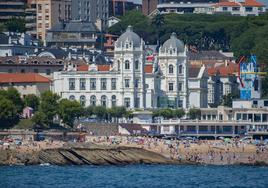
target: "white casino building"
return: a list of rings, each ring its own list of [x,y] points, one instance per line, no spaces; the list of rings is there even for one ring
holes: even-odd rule
[[[183,43],[177,37],[175,33],[160,47],[159,52],[153,64],[145,64],[145,43],[137,34],[132,31],[132,27],[130,25],[126,31],[118,39],[115,44],[114,57],[113,65],[105,65],[97,63],[93,63],[88,65],[80,65],[68,64],[63,71],[54,73],[54,92],[58,94],[63,98],[80,101],[84,106],[95,105],[100,105],[108,107],[117,106],[124,106],[130,109],[145,109],[161,107],[164,108],[168,107],[173,108],[188,108],[192,107],[203,108],[207,107],[207,75],[205,67],[188,67],[187,59],[187,49]]]

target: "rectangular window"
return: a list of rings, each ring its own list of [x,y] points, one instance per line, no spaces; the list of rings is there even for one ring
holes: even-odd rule
[[[135,82],[135,87],[138,88],[139,86],[139,79],[136,79]]]
[[[173,91],[173,83],[169,83],[168,86],[169,84],[169,91]]]
[[[116,90],[116,78],[112,78],[111,81],[111,90]]]
[[[267,107],[268,105],[268,100],[266,101],[264,101],[264,106]]]
[[[107,88],[107,79],[105,78],[101,78],[101,90],[106,90]]]
[[[75,90],[75,78],[69,78],[69,90]]]
[[[131,107],[130,106],[130,98],[125,98],[124,101],[124,106],[127,108]]]
[[[96,90],[96,78],[90,78],[90,90]]]
[[[178,90],[181,91],[182,91],[182,83],[178,83]]]
[[[135,62],[135,69],[138,70],[139,68],[139,61],[137,59]]]
[[[129,88],[130,86],[130,80],[129,79],[125,79],[125,88]]]
[[[140,108],[140,98],[136,98],[135,101],[135,108]]]
[[[227,11],[228,9],[228,7],[222,7],[222,8],[223,11]]]
[[[183,100],[178,100],[178,107],[181,108],[183,107]]]
[[[239,11],[240,9],[240,7],[232,7],[232,11]]]
[[[80,90],[85,90],[86,88],[86,79],[84,78],[80,78]]]
[[[128,70],[130,69],[130,65],[129,61],[126,61],[125,64],[125,69]]]
[[[251,7],[246,7],[245,10],[247,12],[252,12],[253,10],[253,8]]]
[[[46,69],[46,75],[50,75],[51,74],[51,70],[50,69]]]

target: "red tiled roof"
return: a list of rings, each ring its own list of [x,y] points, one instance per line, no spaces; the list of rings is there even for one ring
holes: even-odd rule
[[[78,65],[77,70],[78,71],[88,71],[89,66],[87,65]]]
[[[235,75],[238,71],[238,65],[233,63],[228,64],[230,65],[224,66],[214,67],[208,68],[208,70],[207,71],[209,76],[214,75],[218,73],[222,76]]]
[[[234,2],[226,0],[227,1],[222,1],[214,5],[218,7],[221,6],[232,6],[230,7],[239,6],[243,6],[258,7],[265,7],[265,5],[261,3],[256,1],[257,0],[245,0],[245,2],[237,3],[239,2]]]
[[[244,6],[259,7],[265,7],[265,5],[261,3],[256,1],[257,0],[245,0],[245,2],[244,3],[240,3]]]
[[[145,73],[153,73],[153,65],[151,64],[147,64],[149,65],[145,65],[145,71],[144,69]]]
[[[36,73],[1,73],[0,76],[0,83],[47,83],[51,82],[51,80],[47,78]]]
[[[235,2],[225,1],[223,1],[216,4],[217,7],[222,6],[233,6],[231,7],[236,6],[240,6],[240,4]]]
[[[110,65],[99,65],[97,66],[98,70],[99,71],[110,71]]]

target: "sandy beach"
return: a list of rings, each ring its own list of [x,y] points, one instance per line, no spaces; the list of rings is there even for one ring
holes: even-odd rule
[[[87,137],[88,140],[97,144],[104,145],[111,145],[115,144],[123,146],[136,147],[142,148],[151,151],[158,153],[168,158],[179,160],[184,160],[202,164],[213,164],[217,165],[236,164],[242,163],[247,164],[254,164],[261,161],[268,164],[268,146],[258,146],[248,143],[241,142],[238,140],[230,141],[230,143],[225,142],[222,140],[200,140],[195,143],[189,141],[167,140],[159,139],[155,138],[139,137],[130,137],[118,136],[109,138],[105,137]]]
[[[116,147],[135,148],[144,150],[159,154],[170,160],[181,162],[188,162],[192,164],[202,164],[223,165],[242,164],[253,165],[255,164],[268,165],[268,149],[266,145],[261,145],[257,146],[250,143],[242,142],[238,140],[231,140],[228,142],[221,140],[201,140],[197,141],[181,140],[167,140],[155,138],[142,137],[113,136],[109,137],[86,136],[86,144],[100,146]],[[5,157],[5,163],[12,164],[16,164],[18,160],[17,158],[23,156],[27,156],[29,159],[31,155],[37,158],[32,161],[38,161],[36,154],[42,151],[53,149],[60,149],[69,144],[75,144],[77,148],[84,144],[75,141],[67,143],[60,141],[53,141],[48,141],[32,142],[24,142],[19,146],[12,144],[6,146],[0,145],[0,153],[2,153],[2,157],[0,157],[0,162],[2,159],[2,165]],[[102,158],[101,154],[99,157]]]

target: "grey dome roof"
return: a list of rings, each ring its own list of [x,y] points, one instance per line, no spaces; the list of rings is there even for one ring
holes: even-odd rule
[[[163,45],[161,51],[163,52],[166,50],[164,49],[177,48],[177,51],[180,52],[184,52],[185,48],[184,44],[181,40],[180,41],[177,37],[176,33],[172,33],[170,37],[171,38],[167,40]]]
[[[117,43],[117,47],[120,47],[122,42],[123,45],[127,40],[133,43],[131,44],[135,47],[140,47],[141,43],[141,39],[137,34],[133,32],[132,26],[128,26],[128,28],[127,28],[125,33],[124,33],[118,38]]]

